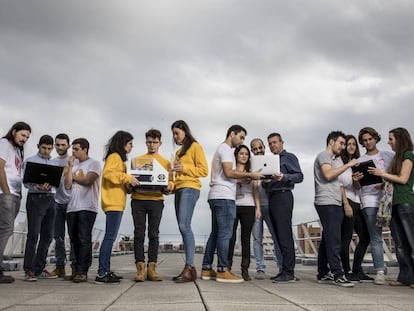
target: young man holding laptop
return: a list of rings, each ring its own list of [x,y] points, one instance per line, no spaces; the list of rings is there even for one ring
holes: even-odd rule
[[[53,238],[54,222],[55,214],[54,197],[56,190],[48,181],[40,184],[27,182],[23,184],[28,190],[26,206],[28,228],[24,260],[25,281],[35,281],[39,278],[57,278],[57,276],[49,273],[45,268],[48,250]],[[51,153],[53,149],[53,145],[54,141],[52,136],[44,135],[40,139],[38,145],[38,153],[25,161],[24,166],[25,168],[29,162],[51,165],[56,165],[55,161],[51,159]]]

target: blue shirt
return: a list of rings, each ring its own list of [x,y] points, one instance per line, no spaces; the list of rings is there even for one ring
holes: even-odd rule
[[[37,153],[37,154],[28,158],[27,159],[24,163],[23,168],[25,168],[27,162],[31,162],[36,163],[53,165],[57,165],[57,164],[56,160],[52,159],[51,158],[51,157],[46,158],[44,157],[39,153]],[[55,193],[56,189],[53,187],[48,191],[43,191],[39,190],[36,186],[36,184],[29,183],[25,183],[24,185],[29,191],[29,193]]]
[[[303,182],[303,174],[298,161],[297,157],[292,153],[290,153],[284,150],[279,154],[280,158],[280,170],[283,175],[283,179],[281,181],[273,180],[269,182],[262,181],[262,185],[268,194],[276,191],[291,190],[294,188],[294,184]]]

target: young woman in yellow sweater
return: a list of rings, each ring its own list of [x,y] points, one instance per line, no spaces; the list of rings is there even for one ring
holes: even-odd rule
[[[200,190],[201,186],[200,177],[206,177],[208,174],[208,167],[205,155],[201,146],[192,135],[190,130],[185,121],[179,120],[173,123],[171,128],[175,144],[182,146],[176,153],[174,162],[172,167],[174,178],[175,206],[177,221],[183,240],[185,255],[185,266],[181,274],[172,279],[178,283],[191,282],[195,281],[197,275],[194,264],[195,250],[195,244],[194,235],[191,226],[191,222],[195,206],[200,194]]]
[[[127,185],[135,186],[139,185],[139,181],[134,176],[126,174],[126,166],[127,154],[131,153],[133,137],[130,133],[122,131],[117,131],[112,137],[106,146],[106,153],[104,158],[105,162],[102,175],[101,194],[101,206],[106,215],[106,224],[105,235],[100,249],[98,274],[95,280],[95,284],[111,284],[120,282],[120,277],[111,272],[110,267],[110,261],[113,244],[117,236],[123,213],[126,205]]]

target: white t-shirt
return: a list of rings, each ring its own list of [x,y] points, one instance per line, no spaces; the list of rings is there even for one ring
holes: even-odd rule
[[[68,161],[69,155],[64,156],[66,157],[57,157],[53,160],[57,163],[55,164],[64,168],[63,171],[62,177],[59,188],[56,189],[55,200],[57,203],[62,204],[66,204],[69,202],[70,198],[71,191],[65,188],[64,181],[66,175],[68,170]]]
[[[383,194],[383,190],[377,190],[374,185],[366,185],[361,188],[361,208],[372,207],[378,207],[380,201]],[[386,151],[380,151],[374,155],[368,155],[364,154],[357,160],[360,162],[368,161],[369,160],[373,160],[377,168],[379,168],[384,171],[387,171],[394,155],[392,152]]]
[[[84,210],[98,213],[99,186],[100,182],[98,177],[93,184],[89,186],[81,185],[73,181],[70,200],[67,208],[67,213],[72,212],[76,212]],[[93,172],[100,176],[101,174],[101,167],[100,163],[96,160],[89,158],[87,161],[79,162],[76,158],[72,171],[73,175],[82,174],[85,176],[90,172]]]
[[[210,188],[208,199],[222,199],[235,200],[236,196],[236,179],[227,178],[224,173],[222,163],[232,163],[232,168],[235,169],[236,163],[234,154],[234,150],[226,143],[220,144],[215,153],[212,162]]]
[[[356,203],[360,203],[360,190],[355,189],[353,185],[352,176],[352,168],[348,168],[347,170],[338,177],[339,179],[340,184],[345,188],[346,196],[349,199]]]
[[[22,182],[22,160],[20,150],[16,147],[11,144],[6,138],[0,138],[0,158],[5,161],[5,171],[7,178],[7,182],[11,193],[18,196],[21,196]],[[0,188],[0,193],[4,193],[3,192]]]
[[[247,184],[243,183],[239,183],[237,184],[236,197],[236,206],[255,206],[255,203],[253,195],[253,182],[251,182]]]

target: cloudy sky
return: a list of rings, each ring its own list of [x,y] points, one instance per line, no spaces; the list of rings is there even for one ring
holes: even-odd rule
[[[31,139],[26,146],[26,156],[35,153],[39,136],[67,132],[71,138],[86,137],[91,143],[90,156],[102,159],[104,145],[112,134],[119,129],[130,131],[135,137],[133,155],[145,153],[144,134],[151,126],[163,131],[162,154],[169,157],[173,149],[170,124],[179,118],[187,121],[210,161],[217,145],[223,140],[228,126],[238,123],[248,128],[247,144],[254,137],[266,138],[267,134],[274,131],[282,133],[286,149],[298,155],[306,180],[295,188],[294,223],[316,219],[313,203],[313,161],[317,153],[325,148],[325,138],[329,131],[339,129],[355,135],[363,126],[373,126],[384,136],[379,148],[387,149],[386,140],[388,129],[403,125],[413,134],[414,64],[414,7],[410,0],[369,0],[365,1],[309,0],[277,1],[247,0],[83,1],[28,1],[0,0],[0,132],[5,134],[13,122],[23,120],[31,124],[33,130]],[[206,177],[193,221],[198,239],[203,239],[210,231],[210,213],[206,199],[209,181]],[[173,240],[178,231],[170,198],[167,202],[160,232]],[[128,205],[121,230],[125,234],[132,233],[132,222]],[[104,228],[101,211],[96,227]]]

